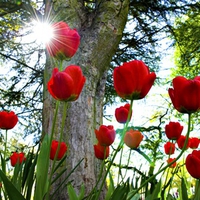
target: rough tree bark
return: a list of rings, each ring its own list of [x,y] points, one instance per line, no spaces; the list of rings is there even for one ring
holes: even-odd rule
[[[73,64],[81,66],[83,72],[87,79],[83,90],[78,100],[74,102],[69,103],[65,125],[64,138],[68,145],[68,153],[66,163],[67,173],[69,173],[81,159],[83,159],[82,163],[70,177],[70,180],[77,191],[80,189],[81,184],[84,184],[86,189],[86,194],[88,194],[94,186],[96,182],[99,169],[99,162],[94,156],[93,146],[96,142],[94,133],[94,129],[98,128],[102,123],[102,113],[104,93],[107,72],[112,58],[120,42],[127,18],[129,5],[129,0],[105,0],[95,1],[96,8],[95,12],[90,12],[86,11],[83,0],[58,0],[54,1],[54,4],[46,0],[46,12],[50,12],[50,7],[52,6],[54,13],[52,17],[58,17],[57,21],[62,20],[69,24],[71,28],[76,28],[81,36],[81,44],[75,56],[68,62],[63,67]],[[48,58],[45,70],[44,95],[43,120],[43,129],[44,133],[50,133],[51,131],[53,117],[55,106],[55,100],[47,93],[46,84],[52,73],[52,69],[56,67]],[[56,200],[67,199],[67,194],[66,190],[61,190],[56,196]],[[62,107],[59,112],[59,116],[57,122],[57,132],[54,134],[59,134],[59,125],[61,124],[62,112]],[[99,199],[104,199],[103,196]],[[49,16],[49,13],[45,14]]]

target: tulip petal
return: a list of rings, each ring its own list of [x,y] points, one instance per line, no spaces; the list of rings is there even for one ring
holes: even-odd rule
[[[65,73],[69,74],[69,75],[72,79],[74,83],[74,86],[72,94],[78,97],[82,90],[85,82],[86,80],[87,79],[83,76],[82,71],[80,67],[75,65],[71,65],[67,67],[64,71]]]
[[[156,78],[156,74],[153,72],[148,75],[147,76],[144,80],[143,86],[140,94],[140,99],[145,97],[151,88]]]
[[[200,177],[200,159],[196,156],[192,154],[189,154],[186,159],[186,166],[187,170],[192,177],[199,179]]]
[[[65,99],[66,101],[71,95],[74,87],[74,83],[71,77],[67,74],[63,72],[57,72],[57,68],[56,67],[53,71],[53,75],[49,82],[48,83],[48,89],[51,95],[56,99],[61,100]]]
[[[113,75],[114,81],[114,85],[115,89],[119,96],[123,98],[127,98],[130,99],[135,87],[134,75],[132,73],[127,67],[122,66],[114,69],[114,73]]]

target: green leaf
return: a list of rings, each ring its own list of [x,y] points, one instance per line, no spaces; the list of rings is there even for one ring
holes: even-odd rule
[[[33,153],[34,152],[29,152],[29,153],[26,160],[23,173],[23,179],[22,186],[24,189],[26,196],[25,194],[26,199],[31,199],[31,194],[33,189],[33,185],[35,180],[35,169],[38,156],[38,151],[35,156]]]
[[[2,181],[3,181],[5,188],[6,191],[8,196],[9,200],[25,200],[25,199],[22,195],[13,184],[6,176],[3,172],[4,171],[0,170],[0,176]]]
[[[79,200],[78,196],[77,196],[75,191],[72,185],[70,184],[68,184],[67,189],[69,197],[70,200]]]
[[[118,185],[114,191],[110,199],[111,200],[119,200],[126,199],[130,190],[129,183],[128,184],[129,180],[128,178],[127,182],[121,185]]]
[[[6,163],[2,155],[0,153],[1,159],[1,164],[2,170],[5,174],[6,170]]]
[[[156,186],[151,196],[151,200],[154,200],[158,198],[159,200],[158,195],[160,194],[161,188],[161,179],[156,185]]]
[[[182,178],[181,181],[181,195],[183,200],[188,200],[187,188],[185,182],[184,178]]]
[[[81,187],[80,193],[78,197],[79,200],[82,200],[85,194],[85,186],[83,184]]]
[[[128,199],[133,200],[139,200],[140,198],[140,194],[138,193],[136,194],[132,197],[131,198],[129,197],[133,195],[131,194],[136,192],[134,190],[130,192],[129,191],[128,198]]]
[[[110,180],[109,184],[105,199],[105,200],[109,200],[114,190],[114,182],[111,174],[109,171],[109,182]]]
[[[36,189],[34,199],[37,200],[41,199],[42,200],[47,192],[48,188],[48,173],[49,163],[50,145],[50,139],[48,134],[46,134],[42,142],[42,143],[38,157],[37,163],[36,174]]]

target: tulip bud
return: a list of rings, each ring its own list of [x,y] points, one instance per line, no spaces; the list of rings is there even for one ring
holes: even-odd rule
[[[125,104],[125,105],[118,108],[116,108],[115,113],[116,120],[120,123],[126,123],[128,116],[129,111],[131,108],[130,109],[130,104],[126,103],[128,104]],[[132,112],[131,110],[131,114],[130,117],[131,119]]]
[[[14,168],[16,164],[22,164],[22,162],[26,160],[25,155],[23,152],[19,153],[17,152],[13,152],[11,156],[10,157],[11,164]]]
[[[99,129],[100,130],[95,130],[96,137],[100,145],[104,146],[108,146],[112,144],[114,142],[116,135],[116,133],[113,126],[111,125],[107,126],[103,125],[101,125]]]
[[[133,149],[137,148],[143,139],[143,137],[144,137],[140,131],[131,129],[125,133],[124,142],[127,146]]]
[[[99,160],[103,160],[106,159],[109,155],[109,146],[102,146],[98,143],[99,144],[94,145],[94,151],[96,158],[101,159]]]
[[[0,128],[2,129],[6,129],[6,130],[14,128],[18,121],[18,117],[17,116],[13,111],[9,112],[5,111],[1,111],[0,114]]]
[[[55,140],[53,140],[51,146],[50,155],[50,159],[52,160],[56,159],[57,160],[61,160],[66,152],[67,150],[67,146],[64,142],[60,142],[60,146],[59,143],[59,142]],[[59,147],[59,149],[57,155],[57,156],[55,159],[56,153],[56,152]]]
[[[166,125],[165,128],[165,132],[168,139],[172,140],[176,140],[180,137],[183,130],[183,126],[180,126],[182,125],[178,122],[168,122],[170,123]]]

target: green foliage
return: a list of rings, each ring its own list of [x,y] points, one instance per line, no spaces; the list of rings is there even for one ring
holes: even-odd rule
[[[80,191],[79,195],[77,195],[72,185],[70,184],[68,184],[67,187],[67,189],[69,197],[70,200],[82,200],[84,196],[85,192],[85,188],[84,185],[82,185]]]
[[[185,182],[184,178],[181,178],[181,195],[182,199],[187,200],[188,200],[187,188]]]
[[[21,193],[15,186],[7,177],[3,172],[4,171],[0,170],[0,176],[4,184],[9,200],[17,200],[15,199],[21,200],[25,200],[25,199],[22,195]]]
[[[175,30],[174,28],[176,44],[175,42],[175,62],[176,68],[172,69],[172,76],[180,75],[184,76],[188,78],[192,78],[198,75],[199,74],[200,60],[199,50],[200,48],[199,40],[200,30],[200,16],[199,9],[191,9],[186,15],[181,18],[177,18],[175,28]]]
[[[38,158],[37,164],[36,177],[36,189],[34,197],[35,200],[42,199],[43,199],[46,194],[48,190],[49,184],[47,180],[48,180],[48,176],[49,162],[49,155],[50,140],[49,135],[46,134],[44,138],[41,146],[40,151]]]

